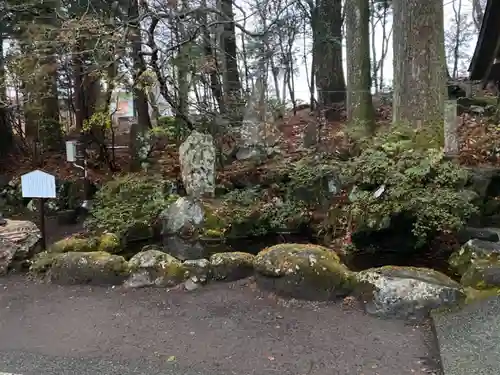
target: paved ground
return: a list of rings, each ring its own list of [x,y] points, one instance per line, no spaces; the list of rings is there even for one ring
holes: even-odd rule
[[[440,347],[444,370],[446,375],[500,375],[500,297],[495,297],[470,305],[461,311],[449,314],[436,314],[434,319]]]
[[[384,321],[366,316],[355,307],[338,304],[319,304],[283,301],[257,291],[249,280],[228,284],[214,284],[193,292],[159,289],[127,290],[90,287],[61,287],[28,282],[20,275],[0,279],[0,372],[27,375],[130,375],[134,374],[155,375],[382,375],[432,374],[433,354],[429,328],[408,326],[401,322]]]

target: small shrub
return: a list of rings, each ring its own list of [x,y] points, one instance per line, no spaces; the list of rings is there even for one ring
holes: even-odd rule
[[[60,150],[63,144],[63,130],[62,126],[58,121],[50,119],[43,119],[39,121],[39,137],[43,150],[47,150],[51,151]]]
[[[165,137],[171,141],[182,141],[186,139],[190,132],[189,127],[185,126],[183,122],[177,118],[173,116],[163,116],[158,119],[158,125],[153,128],[153,135],[160,137]]]
[[[177,198],[172,192],[173,187],[169,182],[164,180],[157,176],[145,176],[134,174],[128,174],[117,178],[105,184],[97,193],[95,199],[94,206],[86,223],[87,228],[93,231],[107,231],[115,234],[121,237],[126,233],[128,229],[138,225],[144,225],[151,226],[157,217],[159,213]]]
[[[468,177],[467,171],[458,165],[444,159],[442,150],[422,147],[417,132],[407,128],[397,128],[390,132],[385,132],[365,142],[361,153],[346,164],[346,170],[352,190],[349,195],[349,204],[344,206],[357,229],[381,230],[390,226],[391,220],[402,215],[411,217],[413,221],[413,233],[416,237],[419,246],[427,242],[434,234],[456,232],[465,222],[469,216],[478,210],[472,203],[474,193],[464,190]]]

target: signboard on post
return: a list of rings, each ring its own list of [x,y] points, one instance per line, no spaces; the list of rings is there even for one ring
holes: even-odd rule
[[[56,189],[55,178],[54,176],[40,170],[36,170],[21,176],[21,180],[22,194],[23,198],[56,198]]]
[[[21,185],[23,198],[39,198],[39,204],[40,220],[41,240],[42,250],[46,250],[45,220],[45,200],[49,198],[56,198],[56,189],[55,178],[54,176],[40,170],[36,170],[21,176]]]

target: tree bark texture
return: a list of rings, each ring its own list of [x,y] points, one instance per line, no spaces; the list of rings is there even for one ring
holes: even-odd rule
[[[233,7],[233,0],[221,0],[221,10],[225,17],[223,26],[222,41],[224,54],[225,66],[226,70],[223,75],[223,86],[225,102],[225,107],[228,112],[228,118],[233,122],[240,122],[242,114],[242,88],[237,65],[237,49]]]
[[[347,67],[347,104],[348,120],[361,123],[369,130],[373,130],[374,124],[374,110],[371,92],[370,49],[369,24],[370,13],[369,0],[351,0],[346,2],[346,7],[345,11],[346,17]]]
[[[393,52],[394,77],[393,90],[393,123],[409,123],[416,127],[431,126],[442,134],[444,117],[444,104],[446,93],[446,70],[444,40],[443,2],[432,0],[393,0],[394,15]]]
[[[319,0],[319,4],[312,10],[313,50],[314,60],[316,67],[316,86],[318,90],[318,101],[321,106],[328,108],[333,104],[345,101],[346,97],[346,86],[342,63],[342,0]]]

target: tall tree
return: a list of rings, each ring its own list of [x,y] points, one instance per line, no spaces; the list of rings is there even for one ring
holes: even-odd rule
[[[416,126],[434,126],[439,127],[439,134],[442,134],[444,110],[444,103],[446,92],[446,73],[444,37],[443,5],[441,1],[429,0],[393,0],[394,13],[393,58],[394,71],[393,116],[394,123],[407,122]]]
[[[3,46],[6,34],[5,35],[4,19],[0,18],[0,157],[4,157],[8,154],[11,148],[13,139],[12,128],[8,116],[6,86],[6,77],[4,55],[4,50]]]
[[[238,71],[236,35],[234,17],[233,5],[233,0],[220,0],[220,6],[221,10],[224,15],[222,36],[221,40],[224,59],[223,86],[226,110],[228,111],[227,116],[232,122],[240,122],[242,114],[242,87]]]
[[[348,84],[347,99],[348,117],[350,121],[361,122],[369,130],[373,130],[374,124],[374,111],[371,93],[370,50],[369,28],[370,16],[370,7],[369,0],[351,0],[346,2],[346,29],[347,71]]]
[[[311,23],[313,35],[313,56],[316,84],[318,91],[318,102],[324,107],[330,107],[332,104],[342,102],[346,99],[346,86],[342,63],[342,0],[316,0],[316,4],[313,5],[311,14]]]

